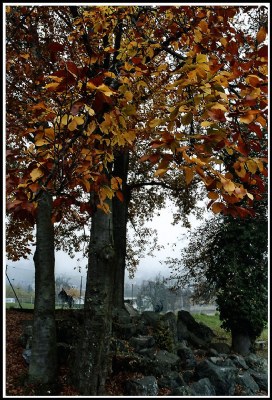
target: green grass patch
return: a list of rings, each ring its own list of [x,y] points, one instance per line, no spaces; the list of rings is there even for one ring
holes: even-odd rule
[[[231,334],[222,328],[221,327],[221,321],[218,314],[213,315],[199,314],[193,314],[194,319],[198,322],[206,325],[211,328],[218,338],[219,337],[226,338],[226,341],[229,345],[231,342]]]
[[[212,315],[198,314],[193,314],[193,316],[197,322],[202,323],[206,325],[211,328],[216,335],[217,337],[226,338],[226,343],[231,346],[231,333],[221,328],[221,326],[220,326],[222,322],[219,317],[219,314]],[[261,334],[256,340],[257,341],[265,341],[266,345],[264,349],[262,351],[261,349],[257,351],[258,356],[267,357],[268,337],[268,328],[265,328]]]
[[[19,304],[17,302],[15,303],[6,303],[6,309],[19,309],[21,308]],[[21,303],[22,308],[25,309],[34,309],[34,304],[28,303]]]

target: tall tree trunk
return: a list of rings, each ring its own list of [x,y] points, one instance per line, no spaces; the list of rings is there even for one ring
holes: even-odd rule
[[[36,250],[34,255],[35,271],[35,298],[34,309],[33,336],[30,365],[29,368],[29,381],[35,383],[54,383],[56,379],[57,362],[56,343],[55,308],[55,283],[54,268],[55,264],[54,251],[54,227],[51,220],[52,208],[52,195],[44,191],[39,198],[38,203],[37,217],[36,246]]]
[[[234,329],[233,328],[231,332],[232,338],[232,350],[235,352],[240,354],[244,356],[250,353],[252,344],[253,344],[251,339],[249,335],[245,332],[243,333]]]
[[[127,220],[129,200],[129,190],[127,186],[127,180],[129,157],[129,150],[125,150],[119,153],[115,158],[114,165],[114,175],[122,178],[122,182],[124,201],[120,201],[117,197],[113,197],[113,229],[115,252],[116,257],[114,282],[113,305],[115,309],[122,309],[124,306],[124,284],[125,278],[126,256],[126,248],[127,242],[126,238],[127,234]]]
[[[109,355],[109,350],[112,325],[112,297],[114,278],[114,266],[115,260],[112,225],[112,213],[106,214],[98,208],[92,218],[91,233],[89,248],[89,254],[84,311],[85,311],[84,322],[78,344],[78,348],[75,357],[74,369],[73,373],[75,382],[81,394],[90,396],[105,395],[105,384],[111,362]],[[107,201],[112,211],[112,201]]]

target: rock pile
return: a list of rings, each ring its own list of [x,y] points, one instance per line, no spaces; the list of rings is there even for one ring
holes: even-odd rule
[[[179,311],[177,316],[171,312],[164,314],[148,311],[138,314],[134,311],[123,312],[115,311],[113,321],[113,337],[111,345],[112,371],[113,375],[123,371],[130,373],[130,377],[134,373],[137,378],[127,380],[124,384],[124,395],[131,396],[158,396],[161,389],[167,390],[167,396],[254,396],[260,394],[265,395],[268,391],[268,375],[267,360],[259,357],[254,352],[245,357],[232,353],[230,347],[216,338],[212,330],[203,324],[196,322],[190,313],[183,310]],[[72,362],[73,353],[81,324],[75,314],[73,319],[57,321],[58,353],[60,363]],[[25,358],[25,350],[28,350],[28,361],[30,344],[31,328],[28,323],[20,341],[25,348],[23,353]]]

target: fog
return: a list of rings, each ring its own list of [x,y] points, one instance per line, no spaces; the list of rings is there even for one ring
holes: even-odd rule
[[[126,271],[126,282],[131,283],[139,284],[144,280],[152,280],[159,274],[164,277],[169,276],[170,270],[163,262],[169,257],[179,257],[181,251],[188,243],[188,237],[190,230],[183,227],[179,224],[172,226],[172,212],[170,207],[160,211],[160,216],[155,216],[152,221],[146,225],[158,230],[158,243],[165,247],[159,251],[154,252],[154,257],[146,256],[141,260],[138,268],[133,279],[129,279],[128,273]],[[64,275],[70,278],[70,283],[79,287],[81,280],[84,287],[86,280],[86,272],[87,258],[83,259],[81,253],[77,253],[73,259],[69,257],[66,253],[59,251],[55,255],[55,276]],[[24,286],[34,283],[34,262],[32,253],[27,260],[23,259],[17,262],[11,262],[6,259],[7,271],[10,280],[18,285]],[[200,225],[204,217],[208,215],[206,211],[200,221],[193,216],[189,216],[189,220],[193,229]],[[80,261],[76,261],[79,257]]]

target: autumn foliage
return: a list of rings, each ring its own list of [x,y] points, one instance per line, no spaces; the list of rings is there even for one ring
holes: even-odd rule
[[[6,6],[6,45],[7,143],[7,211],[20,220],[25,219],[34,224],[38,197],[42,189],[50,191],[54,197],[53,222],[59,222],[70,207],[80,218],[91,215],[97,206],[108,212],[106,200],[116,196],[123,201],[122,179],[111,174],[116,152],[125,148],[132,152],[141,144],[148,143],[147,150],[139,161],[155,168],[154,177],[161,179],[175,171],[179,171],[188,186],[195,179],[202,181],[206,188],[212,211],[242,217],[254,215],[253,202],[261,199],[267,174],[266,134],[267,130],[267,91],[268,57],[266,8],[223,6],[79,6]],[[86,200],[86,193],[95,193],[93,204]],[[246,17],[253,22],[249,30],[243,21]]]

